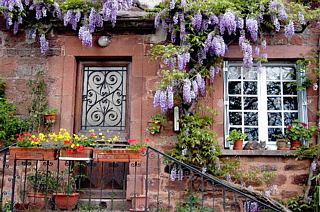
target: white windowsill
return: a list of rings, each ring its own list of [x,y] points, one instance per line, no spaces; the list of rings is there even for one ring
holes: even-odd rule
[[[222,156],[289,156],[293,157],[293,151],[289,150],[233,150],[226,149],[222,150]]]

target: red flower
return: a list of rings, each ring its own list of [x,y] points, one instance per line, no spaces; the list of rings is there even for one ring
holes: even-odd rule
[[[301,125],[305,128],[307,127],[307,124],[302,122],[301,121]]]
[[[72,149],[67,149],[66,152],[68,154],[73,154],[74,152],[74,150]]]
[[[288,130],[291,130],[292,128],[291,124],[290,126],[289,124],[287,127]]]
[[[81,152],[85,149],[84,148],[82,144],[80,144],[79,147],[78,146],[76,151],[80,153]]]
[[[320,133],[320,128],[317,129],[318,133]]]
[[[128,141],[128,143],[136,143],[137,141],[137,140],[129,138]]]
[[[71,144],[71,141],[69,140],[64,140],[64,144],[68,144],[67,145]]]
[[[140,147],[139,150],[140,153],[144,154],[146,151],[146,147]]]
[[[144,143],[149,143],[150,141],[150,139],[146,137],[144,141],[146,142]]]

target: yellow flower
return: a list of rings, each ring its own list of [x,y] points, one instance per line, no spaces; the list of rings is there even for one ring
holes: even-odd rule
[[[74,148],[76,146],[73,144],[71,144],[71,148]]]

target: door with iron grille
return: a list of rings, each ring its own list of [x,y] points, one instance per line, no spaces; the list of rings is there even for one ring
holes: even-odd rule
[[[88,63],[84,62],[79,65],[77,115],[75,126],[80,131],[85,132],[91,129],[102,131],[106,136],[116,134],[120,136],[120,141],[126,141],[128,132],[127,122],[127,85],[128,71],[129,63]],[[128,164],[124,163],[98,163],[93,165],[92,170],[86,170],[86,174],[90,174],[89,182],[85,182],[83,186],[90,188],[107,191],[111,189],[125,190],[126,177],[128,170]],[[108,198],[106,195],[104,198]]]

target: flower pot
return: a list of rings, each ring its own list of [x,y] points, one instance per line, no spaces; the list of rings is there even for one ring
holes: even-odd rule
[[[72,193],[68,194],[64,193],[54,193],[53,196],[56,209],[57,208],[61,210],[68,210],[70,211],[75,208],[76,205],[78,201],[79,197],[79,193]]]
[[[288,150],[289,148],[288,149],[288,144],[286,139],[277,139],[276,143],[277,145],[277,150]]]
[[[128,211],[145,211],[145,202],[146,196],[144,195],[138,195],[138,194],[135,196],[131,196],[131,209]]]
[[[52,148],[48,148],[32,147],[10,147],[9,149],[10,159],[12,160],[16,159],[23,160],[56,160],[57,156],[57,150]]]
[[[37,193],[39,192],[33,193],[35,192],[30,192],[26,195],[28,195],[29,207],[30,209],[34,209],[43,211],[45,208],[49,208],[49,200],[52,196],[51,194]]]
[[[141,160],[139,151],[137,150],[126,149],[122,148],[106,149],[100,149],[96,148],[93,152],[93,158],[95,162],[130,162],[139,161]]]
[[[56,121],[56,113],[49,113],[44,115],[44,119],[45,123],[55,123]]]
[[[237,140],[235,141],[234,142],[233,149],[236,150],[242,150],[243,148],[243,140]]]
[[[295,141],[290,141],[290,150],[294,150],[298,149],[301,145],[301,142],[298,140],[293,140]]]
[[[60,149],[59,158],[61,160],[91,160],[92,158],[92,154],[93,148],[91,147],[84,147],[82,151],[79,152],[75,151],[70,152],[70,149]]]

